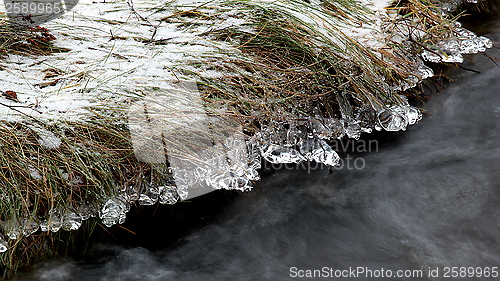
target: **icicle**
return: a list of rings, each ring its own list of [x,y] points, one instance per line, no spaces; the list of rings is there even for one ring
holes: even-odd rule
[[[90,218],[91,217],[95,217],[99,210],[97,209],[95,205],[91,204],[83,204],[85,205],[81,205],[78,209],[78,212],[83,220],[86,220]]]
[[[3,222],[3,229],[5,234],[9,239],[14,240],[19,239],[21,236],[21,227],[18,221],[16,220],[9,220]]]
[[[177,191],[177,187],[175,186],[159,186],[159,203],[162,204],[168,204],[172,205],[176,203],[180,200],[180,197]]]
[[[315,119],[310,119],[309,122],[310,123],[314,133],[315,133],[315,135],[321,139],[330,139],[331,137],[331,133],[329,129],[324,125],[324,123],[319,120]]]
[[[47,214],[48,218],[43,221],[40,225],[40,230],[43,231],[48,231],[55,232],[59,231],[62,226],[62,217],[59,210],[55,209],[51,209]]]
[[[303,140],[300,148],[300,151],[308,160],[313,161],[327,165],[331,166],[335,166],[340,162],[340,158],[336,152],[332,150],[332,148],[324,141],[320,139],[312,138],[308,138]]]
[[[126,213],[128,210],[127,203],[121,198],[112,198],[107,200],[100,211],[99,216],[104,224],[108,227],[110,227],[117,223],[122,224],[125,220]]]
[[[35,219],[26,219],[26,218],[21,220],[22,230],[24,236],[29,236],[39,230],[39,225],[36,221]]]
[[[245,175],[249,180],[253,180],[256,181],[260,180],[260,176],[258,172],[258,171],[253,168],[249,168],[245,171]]]
[[[329,132],[331,137],[339,139],[343,138],[346,133],[343,123],[341,120],[332,118],[326,118],[328,119],[324,119],[324,124],[327,129]]]
[[[64,214],[62,222],[62,229],[66,231],[77,230],[82,224],[83,219],[82,219],[81,215],[75,212],[67,210]]]
[[[389,109],[383,109],[385,110],[380,111],[378,115],[378,122],[379,124],[384,130],[389,131],[398,131],[405,130],[408,125],[408,121],[406,115],[402,115],[393,110]]]
[[[139,192],[132,186],[124,186],[121,191],[121,196],[127,200],[129,202],[133,202],[139,200],[140,196]]]
[[[248,141],[246,142],[247,146],[248,155],[249,161],[249,167],[255,169],[260,169],[261,167],[261,158],[258,141],[257,138],[257,134],[261,135],[258,133]]]
[[[140,205],[151,205],[155,204],[158,200],[159,195],[159,191],[158,188],[148,183],[147,183],[143,185],[143,190],[140,195],[138,201]]]
[[[420,110],[412,106],[406,105],[402,105],[404,106],[397,106],[391,107],[392,110],[400,115],[405,117],[408,123],[408,125],[412,125],[416,123],[421,120],[422,116],[422,114]]]
[[[9,245],[7,241],[5,240],[4,236],[0,235],[0,253],[6,252],[8,249]]]
[[[237,190],[245,192],[245,191],[249,191],[253,188],[252,184],[247,178],[243,177],[228,177],[227,179],[229,184],[228,187],[231,190]]]
[[[361,134],[361,128],[359,124],[359,121],[345,120],[344,121],[344,126],[345,134],[350,138],[356,139],[356,140],[360,138]]]
[[[300,154],[299,152],[292,148],[285,148],[277,145],[271,144],[261,144],[260,148],[261,150],[262,157],[269,162],[274,164],[287,163],[298,163],[305,160]]]

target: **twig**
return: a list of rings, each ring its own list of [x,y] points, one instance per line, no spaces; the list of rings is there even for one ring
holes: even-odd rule
[[[497,62],[499,59],[497,58],[492,57],[483,52],[482,54],[489,58],[497,67],[499,66]]]
[[[17,109],[16,107],[22,107],[20,106],[14,106],[10,105],[0,102],[0,105],[3,106],[4,106],[25,116],[29,118],[34,120],[34,121],[38,123],[42,123],[43,124],[42,122],[32,116],[25,113]],[[28,108],[30,107],[26,107],[24,108]],[[41,113],[38,111],[37,111],[37,112]]]
[[[469,71],[476,73],[481,73],[481,72],[476,70],[464,67],[456,63],[454,64],[459,68]]]
[[[154,41],[154,38],[156,35],[158,27],[161,25],[161,22],[156,25],[155,25],[150,21],[146,18],[145,18],[136,11],[133,4],[132,0],[127,0],[127,3],[131,10],[136,16],[139,20],[142,20],[148,23],[148,25],[154,28],[153,34],[152,35],[149,41],[150,42]]]

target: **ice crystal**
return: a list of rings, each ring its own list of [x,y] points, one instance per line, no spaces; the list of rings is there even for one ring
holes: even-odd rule
[[[248,155],[249,161],[249,167],[255,169],[260,169],[261,167],[261,155],[260,153],[258,141],[256,137],[252,137],[249,141],[246,142],[247,146]]]
[[[316,161],[316,162],[331,166],[336,166],[339,162],[340,158],[336,152],[332,150],[332,149],[324,140],[313,138],[308,138],[303,140],[300,148],[300,152],[310,161]]]
[[[122,224],[125,220],[126,213],[128,210],[127,202],[122,198],[117,197],[115,198],[111,198],[106,201],[101,210],[99,216],[104,224],[108,227],[110,227],[117,223]]]
[[[442,62],[455,63],[463,63],[463,58],[462,54],[473,54],[485,51],[493,46],[491,40],[483,36],[478,36],[469,30],[462,28],[460,24],[456,23],[453,31],[456,36],[445,39],[438,43],[438,50],[425,50],[420,54],[424,60],[436,63]]]
[[[150,184],[146,184],[143,186],[143,190],[140,195],[138,201],[140,205],[151,205],[155,204],[158,200],[159,195],[159,191],[158,188]]]
[[[22,232],[21,227],[21,226],[17,220],[9,220],[3,222],[3,229],[5,234],[9,239],[14,240],[20,238]]]
[[[298,151],[292,148],[288,148],[277,145],[271,144],[261,144],[260,148],[261,150],[262,157],[269,162],[274,164],[287,163],[298,163],[305,160]]]
[[[95,205],[91,204],[83,204],[78,208],[78,212],[83,220],[86,220],[90,218],[91,217],[95,217],[98,212],[98,210]]]
[[[250,180],[254,180],[256,181],[260,180],[260,176],[257,170],[253,168],[248,168],[245,172],[245,176]]]
[[[402,116],[406,118],[408,125],[412,125],[416,123],[421,120],[422,116],[422,114],[420,110],[414,107],[407,105],[403,105],[405,106],[398,106],[392,107],[392,110]]]
[[[83,220],[81,215],[75,212],[71,211],[66,211],[64,214],[62,224],[62,229],[67,231],[76,230],[82,225]]]
[[[175,186],[159,186],[159,200],[158,200],[160,204],[168,204],[172,205],[176,203],[180,200],[180,197],[177,191],[177,187]]]
[[[2,235],[0,235],[0,253],[6,252],[8,249],[9,245],[8,243]]]
[[[34,233],[39,229],[39,225],[36,221],[35,219],[27,218],[21,220],[22,230],[24,236],[29,236]]]
[[[59,231],[62,226],[62,217],[60,211],[56,209],[51,209],[48,213],[47,215],[47,219],[43,220],[40,224],[40,230],[43,231],[48,231],[55,232]]]
[[[354,121],[350,120],[349,121],[345,121],[344,124],[345,133],[349,138],[358,139],[360,138],[361,134],[361,128],[358,121]]]
[[[406,130],[407,124],[408,126],[408,121],[406,115],[404,115],[395,110],[387,108],[379,112],[378,117],[378,122],[379,124],[384,130],[389,131],[397,131]]]

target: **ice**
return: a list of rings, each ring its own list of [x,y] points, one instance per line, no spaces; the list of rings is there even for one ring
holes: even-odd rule
[[[292,148],[286,148],[278,145],[272,144],[264,144],[266,143],[260,145],[261,154],[263,158],[269,162],[274,164],[287,163],[298,163],[305,160],[298,151]]]
[[[56,232],[60,230],[62,226],[62,216],[60,212],[60,211],[54,208],[50,210],[47,214],[47,219],[43,220],[40,224],[40,230],[45,232],[47,231]]]
[[[244,146],[238,147],[237,141],[245,139],[234,138],[226,146],[237,150],[220,149],[219,153],[224,152],[223,157],[205,158],[204,167],[193,167],[183,163],[184,171],[175,168],[177,186],[167,185],[156,187],[149,183],[142,186],[127,186],[120,192],[120,197],[109,199],[101,206],[83,205],[75,212],[61,214],[56,209],[49,211],[48,218],[39,225],[42,231],[70,230],[79,228],[82,221],[97,213],[106,226],[124,222],[129,203],[137,201],[140,205],[173,204],[188,197],[188,188],[201,182],[208,183],[215,189],[235,189],[244,191],[251,189],[251,181],[260,179],[259,172],[262,157],[271,163],[298,163],[302,161],[315,161],[333,166],[339,162],[338,154],[323,140],[346,137],[359,139],[362,132],[370,132],[374,126],[377,130],[400,131],[422,119],[421,111],[406,104],[394,106],[382,105],[383,110],[374,109],[375,105],[369,105],[373,116],[360,122],[358,107],[348,100],[348,112],[339,119],[335,112],[324,117],[332,116],[338,118],[323,118],[319,112],[314,116],[293,116],[298,119],[272,121],[246,143],[249,161],[242,165],[240,160]],[[61,43],[67,44],[73,50],[66,54],[53,54],[46,63],[65,70],[67,74],[60,77],[65,84],[58,85],[56,90],[48,87],[35,93],[30,98],[44,97],[40,110],[54,118],[60,116],[58,112],[66,116],[77,116],[76,121],[93,105],[101,105],[88,99],[80,100],[82,85],[89,86],[89,92],[94,100],[107,102],[114,97],[104,93],[113,92],[95,86],[96,81],[91,80],[80,83],[82,77],[100,76],[104,78],[110,77],[105,84],[111,89],[122,87],[130,90],[139,85],[164,86],[170,75],[170,66],[183,63],[188,60],[201,58],[208,53],[222,53],[219,49],[203,46],[194,46],[187,42],[197,36],[197,32],[184,32],[163,22],[157,31],[157,39],[173,37],[175,43],[166,47],[155,47],[143,46],[133,39],[123,40],[123,44],[115,48],[115,43],[107,37],[107,22],[87,20],[87,16],[99,18],[110,11],[97,11],[91,1],[81,6],[83,10],[75,16],[78,23],[86,22],[94,31],[81,35],[84,40],[76,40],[60,32]],[[453,27],[454,33],[444,38],[435,51],[424,50],[421,55],[424,60],[435,62],[463,62],[463,54],[482,52],[493,45],[487,37],[479,37],[457,24]],[[367,7],[378,13],[371,15],[374,24],[360,28],[340,28],[349,36],[374,49],[377,57],[376,46],[387,49],[384,25],[394,21],[385,13],[398,14],[393,10],[382,9],[390,3],[382,0],[373,2]],[[276,5],[321,29],[326,37],[337,38],[338,32],[330,32],[331,23],[322,21],[314,9],[307,8],[307,13],[289,10],[293,6],[279,0]],[[433,76],[433,71],[417,59],[412,67],[416,66],[403,83],[389,89],[398,91],[413,87],[422,80]],[[1,74],[6,77],[6,85],[15,85],[26,93],[38,80],[40,72],[26,66],[26,85],[22,88],[16,84],[20,79],[6,70]],[[62,145],[57,133],[36,127],[40,145],[50,149],[55,149]],[[132,19],[129,33],[140,34],[149,32],[149,28]],[[248,19],[227,17],[219,26],[239,26]],[[63,67],[88,59],[85,71]],[[14,68],[13,73],[22,73],[25,66],[35,64],[27,58],[19,62],[19,71]],[[36,228],[35,223],[27,228],[23,222],[19,230],[27,236]],[[158,4],[138,1],[136,8],[146,10]],[[108,57],[111,50],[126,57],[131,57],[130,61]],[[30,175],[37,180],[43,179],[39,171],[29,168]],[[74,18],[67,15],[54,24],[74,22]],[[130,11],[126,8],[127,12],[121,11],[117,19],[128,20]],[[408,41],[404,33],[394,35],[393,40]],[[225,172],[213,175],[208,167],[220,168]],[[200,103],[198,107],[200,116],[205,114],[204,105]],[[421,30],[414,34],[416,40],[426,34]],[[122,75],[115,72],[117,68],[132,74]],[[191,157],[210,154],[195,151]],[[106,63],[101,64],[96,60],[106,56]],[[387,86],[387,82],[381,77],[380,87]],[[170,139],[184,145],[176,135]],[[188,127],[193,127],[191,121],[186,118]],[[163,147],[159,146],[161,153],[156,155],[164,155]],[[152,15],[159,19],[166,14]],[[178,122],[180,118],[173,118],[172,124]],[[313,133],[312,138],[306,137],[307,133]],[[18,235],[14,226],[13,237]],[[214,76],[227,74],[214,72]],[[126,3],[117,2],[118,7]],[[230,50],[235,46],[225,46]],[[160,156],[162,163],[167,161]]]
[[[177,191],[177,187],[175,186],[159,186],[159,203],[162,204],[168,204],[172,205],[176,203],[180,200],[180,197]]]
[[[223,189],[230,190],[231,188],[232,183],[232,179],[233,178],[222,175],[217,175],[208,180],[215,189]]]
[[[313,119],[309,119],[309,123],[310,123],[312,128],[315,135],[322,139],[330,139],[331,137],[331,133],[329,129],[321,120]],[[299,137],[297,133],[297,137]]]
[[[248,153],[242,128],[238,120],[228,116],[208,115],[204,107],[203,100],[194,81],[183,82],[170,89],[153,93],[144,104],[137,104],[133,111],[128,116],[134,120],[128,123],[134,125],[133,134],[134,151],[139,161],[150,163],[166,163],[165,157],[160,159],[156,156],[166,151],[179,197],[183,200],[213,191],[213,186],[207,185],[207,180],[217,174],[232,174],[243,177],[248,166]],[[142,187],[138,200],[140,205],[153,205],[158,199],[158,188]],[[147,139],[154,135],[158,143],[145,145],[144,138],[147,133]],[[153,145],[152,149],[149,145]]]
[[[121,195],[125,198],[130,202],[136,201],[138,200],[140,196],[137,190],[132,186],[125,186],[121,191]]]
[[[76,230],[79,229],[82,224],[83,219],[81,215],[75,212],[67,210],[64,214],[63,218],[62,229],[66,231]]]
[[[488,38],[483,36],[479,36],[478,39],[481,40],[485,48],[492,48],[493,46],[493,45],[492,41]]]
[[[179,196],[181,200],[185,200],[187,199],[189,194],[188,193],[188,187],[186,186],[182,186],[184,187],[178,187],[177,190]]]
[[[422,117],[422,114],[420,110],[414,107],[407,105],[405,106],[403,106],[397,107],[396,112],[397,110],[400,114],[404,114],[405,115],[408,122],[408,125],[413,125],[420,121]]]
[[[297,123],[292,120],[291,120],[289,124],[290,128],[286,131],[286,141],[285,146],[290,147],[294,146],[298,144],[303,134],[303,131],[299,128],[298,127]]]
[[[464,39],[469,39],[478,37],[476,35],[476,34],[466,29],[461,27],[461,24],[460,26],[456,26],[456,27],[454,30],[454,31],[458,36],[459,38]]]
[[[83,204],[78,208],[78,212],[83,220],[86,220],[90,218],[91,217],[95,217],[97,213],[98,215],[98,210],[94,204]]]
[[[344,126],[345,134],[350,138],[356,139],[356,140],[360,138],[361,134],[361,128],[359,124],[359,121],[348,120],[344,120]]]
[[[463,63],[464,60],[462,55],[459,53],[452,53],[448,55],[444,55],[441,57],[441,61],[443,62],[452,63]]]
[[[449,54],[443,53],[439,53],[439,51],[431,52],[426,50],[421,53],[422,58],[427,61],[437,63],[441,62],[454,63],[462,63],[463,61],[463,57],[460,53],[456,52],[452,52]]]
[[[257,170],[253,168],[248,168],[245,172],[245,176],[250,180],[254,180],[256,181],[260,180],[260,176]]]
[[[379,124],[384,130],[389,131],[398,131],[405,130],[409,123],[407,119],[406,114],[402,114],[398,112],[400,110],[395,110],[387,108],[380,111],[378,115],[378,122]]]
[[[452,40],[444,41],[442,44],[442,48],[451,52],[459,52],[461,48],[461,45],[459,40],[455,39],[450,39]]]
[[[399,84],[400,85],[396,87],[393,89],[400,91],[405,91],[412,88],[416,86],[418,82],[420,82],[421,79],[415,75],[411,74],[407,76],[404,81]],[[417,68],[416,74],[418,74],[418,70]]]
[[[250,140],[246,142],[249,160],[249,167],[255,169],[260,169],[261,167],[261,158],[259,146],[258,141],[256,136],[255,136],[250,139]]]
[[[111,198],[107,200],[100,211],[99,216],[105,226],[110,227],[117,223],[122,224],[125,220],[126,213],[128,210],[127,203],[123,198],[115,197],[116,198]]]
[[[463,58],[462,54],[473,54],[485,51],[493,46],[491,40],[483,36],[478,36],[474,33],[466,29],[462,28],[460,24],[456,22],[453,30],[455,35],[450,38],[444,39],[438,43],[440,50],[430,51],[425,49],[421,54],[422,58],[427,61],[438,63],[440,62],[457,63],[463,63]]]
[[[324,119],[324,124],[326,128],[327,128],[332,138],[336,138],[339,139],[343,138],[346,133],[343,123],[341,120],[333,118],[326,118],[328,119]]]
[[[9,245],[8,243],[2,235],[0,235],[0,253],[6,252],[8,249]]]
[[[39,225],[35,219],[30,218],[26,218],[21,220],[22,230],[24,236],[29,236],[34,233],[39,229]]]
[[[420,76],[420,79],[423,80],[434,76],[434,74],[433,70],[429,67],[423,64],[422,65],[421,64],[417,70],[417,72]]]
[[[441,62],[441,56],[436,53],[437,52],[432,52],[425,50],[421,53],[423,60],[435,63],[437,63]]]
[[[248,169],[248,153],[246,145],[243,134],[237,137],[227,138],[224,141],[224,145],[226,148],[226,154],[224,160],[222,156],[217,159],[213,159],[217,161],[215,162],[222,161],[228,162],[230,172],[235,175],[242,177],[246,177],[246,173]],[[241,132],[241,130],[238,131]]]
[[[220,175],[218,176],[213,178],[212,180],[212,184],[218,189],[232,190],[247,191],[251,190],[253,186],[252,185],[251,181],[244,177],[240,177],[224,176]]]
[[[250,191],[253,187],[251,181],[244,177],[232,177],[231,182],[231,189],[237,190],[245,192],[246,191]]]
[[[3,229],[5,234],[9,239],[14,240],[19,239],[21,236],[22,230],[21,232],[21,227],[18,221],[16,220],[9,220],[3,222]]]
[[[475,38],[467,39],[461,41],[460,48],[459,52],[463,54],[472,54],[486,51],[486,48],[484,43],[483,40],[479,39],[477,37]]]
[[[313,138],[308,138],[303,140],[300,148],[300,152],[310,161],[316,161],[316,162],[331,166],[335,166],[340,162],[340,158],[336,152],[332,150],[332,149],[324,140]]]
[[[158,188],[150,184],[144,184],[143,186],[143,190],[140,195],[138,201],[140,205],[154,205],[158,200],[159,196],[159,192]]]

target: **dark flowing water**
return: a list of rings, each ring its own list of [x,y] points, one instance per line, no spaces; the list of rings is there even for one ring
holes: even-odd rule
[[[351,271],[343,280],[500,280],[493,277],[500,266],[500,68],[485,56],[477,55],[466,66],[482,72],[461,71],[451,75],[457,79],[423,106],[428,111],[420,123],[380,145],[378,151],[355,155],[364,159],[364,170],[342,169],[329,174],[327,170],[305,171],[280,171],[268,177],[255,192],[239,197],[224,210],[217,220],[189,235],[180,246],[152,251],[137,247],[102,246],[107,252],[91,263],[60,261],[39,266],[27,280],[249,280],[295,280],[294,276],[318,270],[310,280],[328,280],[325,275],[348,274],[339,270],[372,270],[372,276],[380,275],[389,270],[396,276],[398,270],[422,270],[422,276],[402,277],[370,277],[369,273],[353,276]],[[493,42],[500,42],[500,19],[483,23]],[[451,267],[457,267],[456,273],[466,272],[464,278],[444,278],[446,270],[451,277],[455,273]],[[489,56],[500,57],[499,49],[488,50]],[[439,277],[431,279],[430,274],[436,274],[436,269]]]

